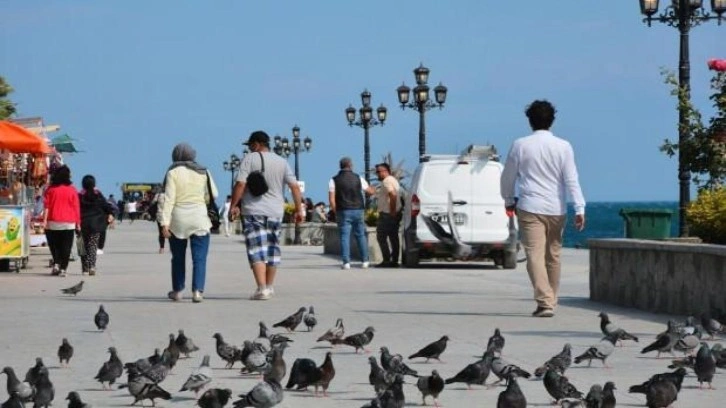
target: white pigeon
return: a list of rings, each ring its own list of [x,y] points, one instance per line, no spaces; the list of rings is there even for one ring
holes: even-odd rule
[[[213,373],[209,365],[210,359],[210,355],[205,355],[201,364],[198,368],[194,369],[180,390],[180,391],[192,390],[196,394],[208,384],[212,381]]]

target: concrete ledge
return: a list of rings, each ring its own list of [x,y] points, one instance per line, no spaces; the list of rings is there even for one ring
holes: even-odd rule
[[[723,289],[726,285],[726,247],[718,245],[700,244],[628,239],[594,239],[587,241],[590,252],[590,299],[653,312],[691,315],[695,315],[715,309],[726,310],[726,297],[723,293]]]
[[[341,256],[340,239],[337,224],[333,223],[331,224],[324,224],[322,228],[324,236],[324,254]],[[382,257],[380,249],[376,239],[376,227],[367,227],[367,241],[369,257],[369,261],[373,264],[382,262]],[[357,246],[356,238],[351,233],[350,247],[351,245],[351,261],[360,261],[360,255]]]
[[[300,223],[301,241],[303,245],[323,245],[324,236],[323,230],[324,223]],[[295,225],[292,223],[283,223],[281,231],[281,243],[284,245],[292,245],[294,241],[294,233]]]

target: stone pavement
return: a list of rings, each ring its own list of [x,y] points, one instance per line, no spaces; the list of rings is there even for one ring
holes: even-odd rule
[[[314,340],[342,316],[348,335],[372,325],[377,331],[369,348],[376,357],[381,346],[406,356],[446,334],[452,339],[440,362],[411,361],[411,367],[428,376],[433,368],[448,378],[481,355],[494,328],[500,328],[507,341],[503,357],[532,371],[570,341],[575,356],[600,339],[598,312],[605,309],[617,324],[641,337],[640,344],[628,343],[609,358],[610,370],[599,364],[570,367],[568,377],[584,393],[596,382],[615,381],[619,406],[644,406],[644,396],[626,393],[629,386],[644,381],[654,373],[666,371],[669,360],[639,355],[639,350],[651,342],[670,316],[650,314],[591,302],[588,298],[588,251],[564,250],[561,306],[552,320],[529,317],[533,309],[532,292],[523,263],[515,271],[499,270],[488,264],[441,264],[414,270],[400,269],[339,270],[337,259],[322,256],[322,247],[285,247],[274,299],[264,302],[247,300],[254,288],[241,237],[212,236],[204,303],[193,304],[187,291],[185,300],[177,304],[165,298],[170,286],[170,255],[157,253],[155,224],[139,221],[131,225],[124,223],[109,232],[106,253],[98,258],[98,276],[81,278],[79,261],[72,263],[66,278],[48,276],[48,255],[31,255],[29,268],[19,273],[0,273],[0,328],[0,365],[14,367],[21,379],[38,355],[45,361],[56,389],[55,406],[66,406],[64,399],[69,391],[79,391],[83,399],[97,407],[128,406],[134,399],[124,390],[105,391],[92,379],[107,357],[107,347],[115,346],[124,362],[148,356],[168,343],[168,335],[181,328],[203,349],[191,358],[180,361],[162,386],[174,395],[172,401],[156,401],[162,407],[192,407],[195,403],[193,392],[177,392],[204,353],[210,354],[215,377],[213,386],[233,389],[235,396],[252,388],[259,379],[241,376],[238,369],[227,370],[215,351],[212,334],[220,331],[228,342],[238,345],[257,336],[259,319],[271,325],[303,306],[314,305],[319,323],[312,333],[301,331],[289,335],[295,340],[285,354],[288,372],[295,358],[307,357],[321,363],[328,346]],[[351,348],[332,349],[337,374],[330,387],[330,398],[314,398],[311,392],[286,392],[282,407],[360,407],[374,395],[368,381],[368,354],[355,354]],[[724,407],[726,383],[724,373],[717,373],[713,391],[699,390],[694,376],[686,377],[676,407]],[[460,383],[446,387],[439,400],[443,407],[494,407],[501,388],[489,389],[476,385],[470,392]],[[551,401],[540,380],[519,381],[530,406],[548,406]],[[69,368],[59,368],[56,352],[64,336],[76,349]],[[97,332],[92,320],[99,304],[104,304],[111,317],[108,331]],[[421,404],[421,395],[409,377],[404,389],[408,406]],[[84,278],[85,288],[77,297],[62,295],[58,290],[76,283]],[[5,387],[0,387],[0,402],[7,398]]]

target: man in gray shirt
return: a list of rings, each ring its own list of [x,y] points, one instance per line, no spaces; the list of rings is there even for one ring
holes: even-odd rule
[[[270,137],[264,131],[254,131],[245,143],[250,151],[242,161],[232,196],[230,217],[235,218],[240,215],[239,202],[242,201],[242,222],[247,251],[247,255],[258,288],[250,298],[256,300],[268,300],[274,293],[273,286],[277,268],[281,260],[280,232],[284,208],[283,188],[286,183],[291,190],[295,206],[295,223],[301,222],[304,218],[302,206],[302,197],[298,183],[286,161],[269,150]],[[254,171],[263,171],[263,175],[268,187],[267,192],[258,196],[253,195],[247,185],[248,176]]]

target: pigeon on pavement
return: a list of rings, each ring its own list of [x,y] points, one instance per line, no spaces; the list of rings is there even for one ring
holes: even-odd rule
[[[405,405],[405,396],[403,390],[404,376],[399,374],[394,377],[392,384],[369,403],[369,407],[394,408],[403,408]]]
[[[68,366],[69,362],[73,355],[74,351],[73,347],[66,338],[62,338],[62,343],[59,347],[58,352],[59,361],[61,366]]]
[[[216,350],[219,357],[221,358],[227,363],[225,367],[226,369],[232,368],[235,362],[241,360],[241,351],[235,346],[227,344],[220,333],[215,333],[212,337],[216,339]]]
[[[102,366],[99,370],[95,378],[97,380],[101,383],[104,389],[107,389],[105,383],[108,383],[109,388],[115,381],[118,378],[123,374],[123,364],[117,354],[115,347],[110,347],[108,350],[110,357],[108,361],[104,362]]]
[[[305,307],[301,307],[298,311],[277,323],[273,324],[272,328],[281,327],[286,328],[289,332],[293,332],[302,321],[305,313],[307,309]]]
[[[377,361],[374,356],[370,356],[369,359],[370,368],[369,379],[369,383],[373,386],[376,393],[381,392],[388,388],[392,382],[392,378],[389,379],[388,373],[383,368],[379,366]]]
[[[308,312],[304,317],[304,323],[309,331],[313,331],[311,330],[317,325],[317,321],[314,310],[313,306],[309,306]]]
[[[19,397],[17,392],[14,392],[10,393],[9,398],[1,405],[0,406],[2,408],[25,408],[25,402]]]
[[[320,372],[316,364],[312,359],[304,358],[299,358],[294,361],[291,369],[285,389],[290,389],[296,386],[296,390],[305,390],[320,378]]]
[[[173,368],[176,364],[181,354],[180,350],[177,345],[175,341],[175,337],[173,333],[169,333],[169,342],[167,348],[163,349],[162,356],[167,355],[168,359],[167,360],[170,368]]]
[[[696,336],[699,339],[701,339],[705,330],[701,325],[697,323],[695,318],[692,316],[688,316],[685,320],[684,324],[679,330],[681,336],[692,335]]]
[[[350,346],[355,348],[355,352],[358,353],[358,350],[362,350],[365,352],[370,352],[364,347],[371,343],[374,336],[375,329],[371,325],[362,332],[351,335],[339,340],[334,340],[330,342],[333,344],[342,344]]]
[[[47,408],[52,405],[55,394],[55,390],[53,385],[49,378],[48,369],[44,367],[39,373],[36,386],[36,392],[33,400],[34,402],[34,408]]]
[[[687,373],[686,368],[679,368],[672,372],[661,373],[653,375],[646,381],[638,385],[634,385],[629,388],[629,393],[636,393],[647,394],[648,387],[655,382],[664,381],[668,381],[674,384],[678,393],[680,391],[683,380]]]
[[[270,363],[264,373],[265,377],[273,379],[281,383],[286,374],[286,364],[283,357],[283,352],[280,348],[276,348],[270,351],[269,359],[266,355],[266,357]]]
[[[389,367],[390,367],[388,371],[395,374],[407,375],[415,377],[418,377],[418,373],[405,364],[403,357],[399,354],[394,354],[391,358],[389,362]]]
[[[575,364],[579,364],[582,360],[588,360],[588,367],[590,367],[593,359],[601,360],[604,366],[608,367],[606,360],[615,350],[615,343],[618,337],[618,333],[612,333],[607,335],[597,344],[590,347],[582,354],[574,359]]]
[[[517,365],[510,363],[500,357],[494,357],[491,361],[490,366],[491,372],[495,374],[499,379],[491,385],[499,384],[503,380],[508,382],[510,378],[514,375],[527,379],[531,377],[531,374]]]
[[[380,359],[381,367],[385,370],[390,370],[391,367],[390,362],[393,356],[390,352],[388,348],[386,346],[382,346],[380,349]]]
[[[222,408],[231,400],[232,390],[230,389],[213,388],[208,390],[201,396],[197,402],[197,405],[201,408]]]
[[[497,408],[524,408],[528,405],[525,397],[518,384],[516,376],[513,376],[507,385],[507,388],[498,395]]]
[[[253,342],[262,345],[265,350],[269,350],[276,347],[280,344],[294,342],[290,338],[281,334],[270,334],[269,330],[264,322],[260,320],[259,325],[259,333],[258,337]]]
[[[259,344],[246,340],[244,343],[243,348],[240,352],[240,356],[239,358],[244,366],[241,372],[248,373],[260,373],[262,374],[269,370],[270,366],[270,362],[267,357],[267,353]]]
[[[30,384],[26,382],[21,382],[17,377],[12,367],[7,366],[3,368],[2,373],[6,373],[7,377],[6,387],[8,395],[13,395],[13,393],[17,394],[19,399],[25,402],[32,400],[35,393],[35,388]]]
[[[497,354],[501,354],[505,344],[505,338],[501,334],[499,328],[495,328],[495,332],[489,339],[487,345],[487,349],[495,351]]]
[[[180,392],[188,390],[194,391],[196,396],[196,394],[213,380],[213,373],[210,367],[210,355],[204,355],[201,365],[192,372],[181,388]]]
[[[266,379],[256,385],[246,394],[238,395],[241,399],[234,402],[232,406],[235,408],[251,407],[260,408],[270,408],[279,404],[283,399],[283,389],[279,382],[272,378]]]
[[[638,337],[629,333],[623,329],[611,322],[607,313],[601,312],[598,316],[601,318],[600,325],[601,332],[606,336],[613,334],[617,334],[617,341],[628,340],[632,340],[638,342]]]
[[[39,377],[40,373],[43,369],[47,370],[43,362],[41,357],[36,357],[36,362],[34,366],[29,369],[26,373],[24,381],[32,385],[32,386],[36,386],[37,381]]]
[[[344,336],[345,331],[342,318],[338,318],[335,327],[329,329],[321,336],[316,340],[317,342],[326,341],[330,342],[332,345],[334,341],[341,340]]]
[[[68,400],[68,408],[90,408],[92,407],[88,404],[83,402],[81,398],[79,393],[75,391],[72,391],[67,395],[66,400]]]
[[[545,374],[543,381],[545,388],[550,395],[558,404],[562,399],[571,398],[581,399],[584,395],[576,389],[577,388],[569,382],[568,378],[559,374],[556,370],[550,369]]]
[[[700,339],[694,335],[691,334],[680,337],[676,342],[673,347],[674,350],[681,351],[684,355],[691,354],[700,346]]]
[[[714,339],[715,335],[720,334],[726,333],[726,327],[718,321],[712,318],[710,314],[706,313],[701,313],[701,324],[704,329],[709,335],[709,339],[712,340]]]
[[[568,369],[572,362],[571,349],[571,345],[567,342],[563,347],[562,351],[549,359],[541,366],[534,370],[534,375],[538,378],[543,376],[549,368],[555,369],[557,371],[561,374],[564,374],[567,369]]]
[[[603,394],[603,390],[602,386],[598,384],[593,384],[588,393],[584,399],[585,405],[588,408],[601,408],[603,403],[604,396]]]
[[[76,296],[82,289],[83,287],[84,281],[82,280],[78,283],[70,287],[62,289],[61,290],[62,293]]]
[[[484,358],[468,365],[454,376],[445,380],[445,384],[461,383],[465,383],[470,390],[472,384],[485,385],[487,379],[490,373],[491,354],[485,354]]]
[[[109,315],[105,310],[103,305],[100,305],[98,311],[94,317],[94,321],[97,329],[102,331],[106,329],[108,325],[109,321]]]
[[[417,379],[417,387],[422,394],[422,398],[423,400],[422,405],[426,405],[426,397],[430,395],[433,398],[435,407],[439,407],[438,402],[438,396],[443,390],[445,386],[444,380],[439,374],[437,370],[432,370],[431,376],[422,376]]]
[[[648,408],[655,408],[670,407],[673,402],[677,400],[678,391],[672,382],[665,380],[659,380],[661,381],[656,381],[648,385],[646,392],[646,402]]]
[[[449,337],[445,335],[438,340],[434,342],[429,344],[415,353],[409,356],[408,359],[413,359],[419,357],[425,358],[427,363],[431,359],[435,359],[441,362],[440,356],[446,349]]]
[[[614,390],[616,390],[615,384],[610,381],[605,383],[603,390],[603,400],[602,404],[599,408],[616,408],[616,398],[614,394]]]
[[[318,392],[318,387],[322,388],[323,392],[323,396],[328,397],[327,390],[336,373],[332,360],[332,352],[327,352],[325,356],[325,360],[318,369],[320,373],[318,380],[313,383],[315,390],[316,397]]]
[[[672,320],[668,320],[668,327],[666,331],[662,333],[660,333],[654,342],[642,349],[641,354],[645,354],[652,351],[657,351],[658,353],[656,358],[660,358],[660,354],[664,352],[672,353],[672,349],[680,337],[675,324]]]
[[[699,389],[701,388],[704,382],[708,383],[710,389],[713,389],[712,382],[716,368],[716,362],[709,348],[708,344],[703,342],[697,354],[694,368],[699,384]]]
[[[182,354],[188,359],[191,353],[199,350],[199,347],[195,345],[191,338],[187,337],[182,329],[178,329],[178,334],[175,340],[176,345],[178,350]]]

